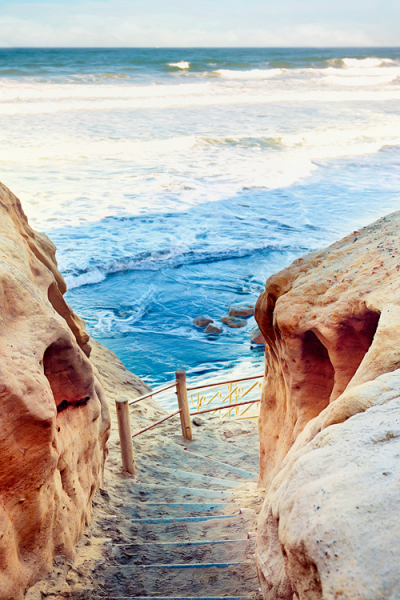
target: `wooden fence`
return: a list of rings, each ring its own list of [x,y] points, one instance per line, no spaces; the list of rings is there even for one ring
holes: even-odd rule
[[[250,406],[255,405],[260,402],[260,398],[242,401],[238,401],[247,396],[261,386],[261,382],[253,384],[246,391],[237,384],[254,380],[262,379],[264,375],[259,375],[219,382],[187,387],[186,380],[186,372],[179,369],[176,373],[176,380],[154,391],[150,392],[130,401],[125,398],[116,399],[116,406],[123,470],[131,474],[135,474],[135,465],[132,439],[150,429],[179,414],[181,424],[182,434],[185,439],[192,441],[193,437],[191,417],[198,415],[213,412],[224,411],[223,417],[247,418],[251,415],[243,416]],[[129,407],[139,402],[164,392],[176,387],[178,410],[139,430],[131,432]],[[214,390],[228,385],[228,394],[223,394],[220,390],[212,394],[210,398],[206,398],[203,390]],[[195,392],[196,403],[191,393],[191,403],[195,404],[196,412],[190,412],[188,397],[188,392]],[[222,403],[221,406],[210,406],[212,402],[218,399]],[[248,406],[242,413],[238,412],[241,406]],[[203,410],[202,406],[209,406]]]

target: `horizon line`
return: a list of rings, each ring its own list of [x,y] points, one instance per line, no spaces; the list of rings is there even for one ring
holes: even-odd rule
[[[400,44],[398,45],[390,45],[386,46],[376,45],[364,45],[360,46],[344,45],[328,45],[324,46],[320,45],[300,46],[292,45],[278,46],[243,46],[239,45],[225,46],[140,46],[50,46],[0,46],[0,50],[63,50],[61,49],[92,50],[145,49],[157,49],[161,50],[166,49],[182,50],[201,49],[219,50],[220,49],[309,49],[400,49]]]

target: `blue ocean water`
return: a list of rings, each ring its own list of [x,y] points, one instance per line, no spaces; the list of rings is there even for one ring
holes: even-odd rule
[[[250,345],[250,334],[256,323],[252,317],[244,329],[232,329],[219,323],[231,304],[255,302],[268,276],[304,253],[321,247],[399,207],[400,127],[400,48],[260,49],[248,49],[0,49],[0,141],[1,180],[20,197],[32,226],[48,234],[57,245],[59,265],[68,285],[67,301],[86,320],[90,334],[112,349],[128,367],[153,386],[171,379],[176,368],[185,368],[192,378],[215,375],[215,371],[262,373],[263,351]],[[209,314],[223,330],[220,335],[210,337],[192,323],[194,316]]]

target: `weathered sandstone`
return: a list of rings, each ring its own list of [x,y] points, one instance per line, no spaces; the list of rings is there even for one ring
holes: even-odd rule
[[[6,187],[0,184],[0,399],[2,408],[0,418],[1,435],[0,442],[0,600],[21,599],[25,589],[50,567],[55,553],[71,556],[77,541],[91,515],[91,500],[102,479],[110,422],[104,393],[88,357],[90,353],[89,338],[81,319],[75,315],[62,298],[67,286],[57,269],[54,246],[46,236],[36,233],[30,228],[19,201]]]
[[[266,343],[264,337],[261,332],[258,328],[255,328],[251,333],[251,343],[259,345],[265,345]]]
[[[261,446],[260,473],[262,484],[267,485],[280,468],[282,460],[305,425],[347,389],[375,378],[400,367],[400,346],[397,342],[400,324],[400,212],[396,212],[322,250],[298,259],[288,268],[270,277],[256,305],[255,316],[266,342],[266,375],[263,388],[260,423],[260,440]]]
[[[398,492],[400,485],[400,369],[345,392],[337,402],[342,406],[330,405],[305,427],[286,457],[283,467],[270,485],[260,517],[257,545],[258,570],[264,600],[377,600],[391,600],[400,597],[400,580],[398,568],[398,558],[400,550],[400,519],[398,503]]]
[[[259,426],[261,450],[260,481],[268,490],[259,524],[257,559],[264,600],[361,600],[392,599],[400,597],[397,557],[400,549],[400,525],[397,498],[400,481],[398,457],[400,453],[400,280],[400,215],[398,211],[347,237],[328,248],[297,260],[287,269],[271,277],[256,306],[256,319],[266,340],[266,375],[263,387]]]

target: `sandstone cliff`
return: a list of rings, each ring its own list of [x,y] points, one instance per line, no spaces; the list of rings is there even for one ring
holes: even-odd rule
[[[399,233],[400,213],[394,213],[326,248],[295,261],[289,268],[271,277],[256,306],[256,318],[266,341],[266,376],[263,388],[259,430],[261,447],[260,480],[267,492],[259,527],[257,559],[264,598],[269,600],[384,599],[400,597],[397,557],[400,549],[400,527],[397,497],[400,481],[398,461],[400,446],[400,347],[398,340],[400,321],[400,238]]]
[[[1,404],[0,425],[2,433],[0,440],[0,600],[21,599],[25,589],[50,567],[56,551],[71,556],[76,543],[91,513],[91,500],[102,479],[110,421],[104,393],[88,357],[90,353],[89,338],[81,319],[77,317],[64,301],[65,284],[57,268],[54,246],[46,236],[36,233],[30,228],[19,201],[6,187],[0,184],[0,398]]]

